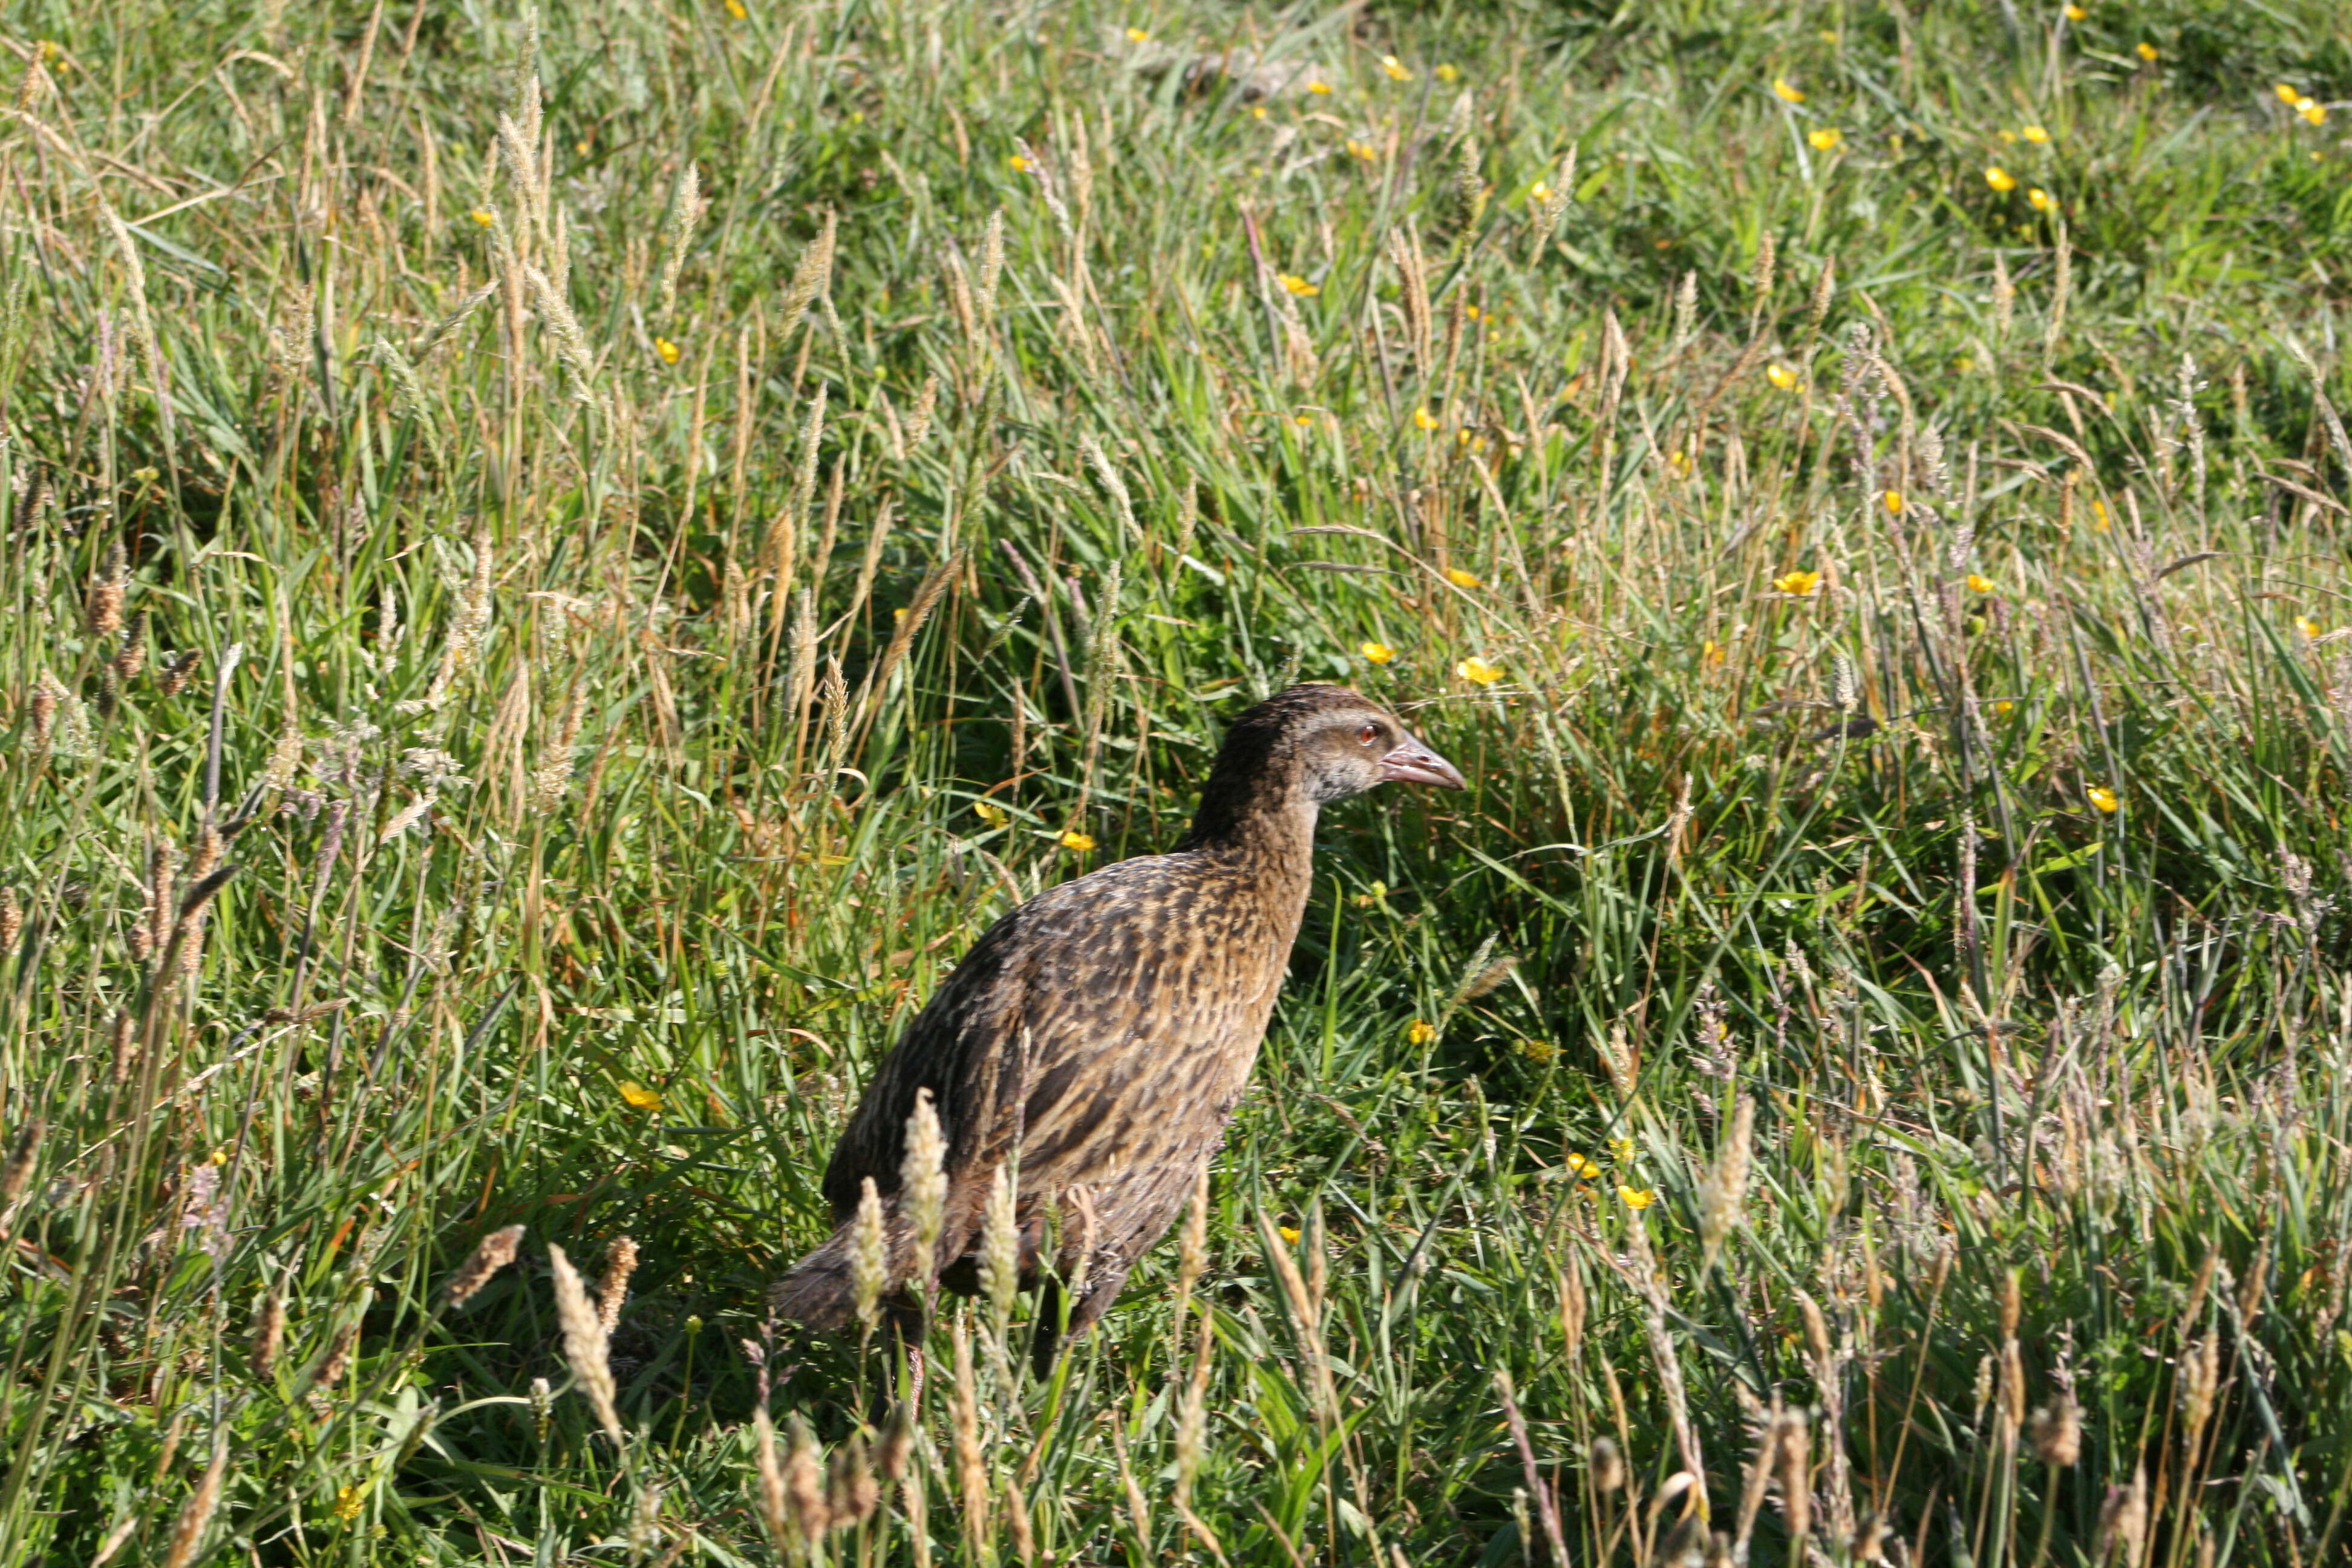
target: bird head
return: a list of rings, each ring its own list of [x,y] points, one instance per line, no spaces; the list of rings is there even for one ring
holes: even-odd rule
[[[1302,686],[1290,689],[1260,706],[1278,727],[1284,746],[1296,760],[1298,782],[1317,804],[1327,804],[1365,792],[1385,782],[1411,783],[1453,789],[1467,787],[1460,773],[1432,748],[1413,736],[1395,716],[1355,691],[1337,686]]]

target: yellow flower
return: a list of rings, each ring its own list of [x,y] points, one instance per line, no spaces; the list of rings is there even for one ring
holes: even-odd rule
[[[1368,661],[1376,665],[1385,665],[1395,658],[1395,650],[1391,646],[1368,639],[1360,645],[1360,654]]]
[[[1832,151],[1841,145],[1843,139],[1842,132],[1835,128],[1822,128],[1808,132],[1807,141],[1815,150],[1825,153]]]
[[[2015,189],[2018,183],[2014,176],[1998,166],[1989,166],[1984,172],[1986,182],[1994,191],[2005,194]]]
[[[1300,276],[1285,274],[1279,276],[1280,284],[1291,294],[1302,297],[1314,297],[1320,293],[1319,286]]]
[[[1777,97],[1791,104],[1800,104],[1805,101],[1806,94],[1784,79],[1776,76],[1771,84],[1771,89]]]
[[[1059,842],[1062,847],[1074,852],[1082,854],[1093,851],[1097,847],[1095,838],[1085,833],[1073,829],[1060,834]]]
[[[1822,579],[1822,573],[1801,570],[1792,570],[1772,581],[1771,586],[1778,592],[1794,596],[1809,596],[1814,594]]]
[[[2282,83],[2275,85],[2274,91],[2279,100],[2291,107],[2297,105],[2305,97],[2299,89],[2290,84]]]
[[[348,1486],[339,1489],[332,1511],[337,1519],[346,1524],[355,1521],[363,1511],[366,1489],[362,1486]]]
[[[1501,667],[1488,663],[1474,656],[1465,659],[1456,666],[1455,673],[1464,679],[1481,685],[1490,685],[1502,679],[1506,671]]]
[[[2021,128],[2020,134],[2028,142],[2036,144],[2046,144],[2051,139],[2048,130],[2038,124],[2030,124]]]
[[[1629,1208],[1638,1211],[1651,1206],[1657,1199],[1654,1191],[1620,1184],[1617,1189],[1618,1194]]]
[[[1997,591],[1998,584],[1991,580],[1977,574],[1971,573],[1966,577],[1966,585],[1969,591],[1979,594],[1990,594]]]
[[[1549,201],[1553,194],[1551,188],[1544,182],[1538,181],[1528,190],[1528,198],[1531,203],[1539,205]]]
[[[1721,664],[1726,657],[1726,648],[1712,638],[1704,639],[1701,657],[1704,663],[1710,664]]]
[[[1440,420],[1423,406],[1415,410],[1413,416],[1413,421],[1416,426],[1424,431],[1431,431],[1439,427]]]
[[[1003,807],[990,801],[981,800],[974,804],[974,812],[984,823],[992,827],[1001,827],[1006,825],[1010,819],[1010,814]]]
[[[1444,574],[1449,582],[1459,587],[1467,589],[1480,586],[1480,581],[1475,574],[1458,568],[1449,567],[1444,570]]]
[[[1262,104],[1251,106],[1249,110],[1253,118],[1262,120],[1266,118],[1268,111],[1265,106]]]
[[[1768,380],[1774,387],[1785,392],[1793,392],[1798,390],[1801,384],[1800,376],[1794,369],[1783,363],[1775,362],[1768,365],[1765,373]]]
[[[1129,26],[1126,31],[1126,37],[1132,43],[1141,44],[1148,41],[1150,34],[1145,29],[1139,26]]]
[[[1433,1025],[1416,1017],[1410,1025],[1407,1031],[1408,1043],[1413,1046],[1421,1046],[1428,1043],[1435,1037],[1437,1032]]]
[[[1312,426],[1314,422],[1314,417],[1310,413],[1301,412],[1293,416],[1293,420],[1296,425],[1302,427],[1307,427]]]
[[[1026,173],[1030,167],[1029,160],[1017,153],[1007,156],[1007,166],[1016,173]]]
[[[1385,74],[1392,80],[1400,82],[1410,81],[1413,74],[1392,55],[1381,57],[1381,65]]]
[[[1295,1246],[1300,1241],[1302,1234],[1299,1229],[1289,1226],[1277,1226],[1277,1234],[1286,1244]]]
[[[677,344],[666,338],[656,336],[655,340],[656,352],[665,363],[673,365],[678,363],[681,356],[681,350]]]
[[[1622,1135],[1609,1140],[1609,1144],[1613,1155],[1621,1162],[1630,1162],[1637,1152],[1637,1146],[1633,1139]]]
[[[1558,1056],[1558,1047],[1551,1042],[1528,1038],[1519,1043],[1518,1051],[1524,1058],[1538,1066],[1549,1065]]]
[[[1584,1180],[1592,1180],[1601,1173],[1601,1168],[1580,1153],[1571,1152],[1565,1157],[1564,1165],[1573,1174]]]
[[[2087,18],[2088,12],[2080,5],[2069,4],[2063,9],[2064,16],[2071,22],[2080,23]]]
[[[494,216],[488,209],[478,206],[470,210],[469,216],[478,225],[487,228],[494,226],[496,220]]]
[[[2017,134],[2003,127],[1996,132],[1998,138],[2005,143],[2014,144],[2018,139]]]
[[[2309,99],[2305,99],[2296,105],[2296,112],[2310,124],[2316,126],[2324,123],[2327,114],[2326,107]]]
[[[1449,63],[1442,63],[1434,68],[1434,73],[1440,80],[1451,84],[1460,78],[1459,68]]]
[[[738,21],[745,20],[748,16],[748,11],[742,0],[727,0],[726,7],[731,18]]]
[[[1996,713],[2001,716],[2006,716],[2013,710],[2014,702],[2008,700],[2001,700],[1996,701],[1993,705]]]
[[[2094,499],[2091,504],[2094,516],[2094,530],[2103,533],[2110,531],[2111,523],[2107,510],[2103,500]]]
[[[2315,639],[2321,635],[2321,628],[2316,621],[2306,616],[2300,616],[2294,618],[2294,625],[2305,639]]]
[[[2119,809],[2120,800],[2116,792],[2105,786],[2094,785],[2087,788],[2086,793],[2089,802],[2102,814],[2114,814]]]
[[[1903,512],[1905,505],[1904,497],[1900,491],[1890,489],[1883,493],[1883,504],[1890,515],[1899,515]]]
[[[1307,89],[1310,94],[1320,95],[1328,95],[1334,90],[1329,84],[1319,79],[1307,82]]]
[[[1377,150],[1369,143],[1350,138],[1346,144],[1346,150],[1351,155],[1364,162],[1372,162],[1377,160],[1378,154]]]
[[[656,1111],[663,1107],[663,1098],[658,1092],[633,1080],[624,1080],[617,1086],[620,1096],[630,1108],[641,1110]]]
[[[2035,187],[2028,191],[2028,201],[2036,210],[2045,213],[2055,213],[2060,204],[2045,189]]]
[[[2159,51],[2152,43],[2144,40],[2136,45],[2136,52],[2145,62],[2153,63],[2158,60]]]

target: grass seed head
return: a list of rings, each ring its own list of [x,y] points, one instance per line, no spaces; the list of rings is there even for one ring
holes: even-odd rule
[[[917,1091],[915,1109],[909,1116],[901,1168],[902,1202],[917,1247],[915,1264],[919,1278],[927,1284],[937,1268],[935,1252],[943,1226],[947,1182],[944,1171],[946,1145],[929,1089]]]
[[[639,1247],[629,1236],[622,1235],[610,1244],[597,1298],[597,1314],[603,1332],[608,1336],[617,1329],[621,1312],[626,1300],[628,1283],[637,1266],[639,1258]]]
[[[523,1225],[510,1225],[488,1234],[449,1282],[446,1294],[450,1307],[463,1307],[488,1284],[494,1276],[514,1260],[525,1230]]]
[[[2035,1409],[2030,1420],[2030,1436],[2036,1457],[2054,1468],[2069,1468],[2077,1462],[2080,1453],[2081,1433],[2079,1408],[2071,1394],[2063,1392],[2051,1404]]]
[[[1015,1196],[1010,1171],[1001,1163],[993,1170],[982,1220],[980,1251],[980,1282],[999,1330],[1009,1319],[1013,1300],[1019,1285],[1019,1237],[1015,1209]]]
[[[870,1329],[877,1320],[879,1300],[889,1286],[889,1261],[883,1205],[873,1176],[865,1176],[859,1204],[853,1222],[850,1260],[851,1291],[855,1310],[859,1321]]]
[[[561,1247],[550,1246],[549,1254],[554,1282],[558,1318],[567,1363],[590,1399],[603,1429],[617,1447],[625,1440],[614,1400],[616,1388],[609,1364],[606,1334],[594,1304],[591,1301],[583,1282]]]

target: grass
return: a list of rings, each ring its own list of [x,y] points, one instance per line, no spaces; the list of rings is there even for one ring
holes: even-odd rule
[[[2315,1563],[2341,1558],[2352,1491],[2352,988],[2344,977],[2352,659],[2342,304],[2352,258],[2352,26],[2336,5],[1791,5],[1309,9],[619,3],[534,21],[510,6],[19,4],[2,40],[24,72],[0,131],[0,1557],[10,1563],[893,1562]],[[1475,781],[1464,798],[1377,796],[1333,813],[1291,980],[1190,1255],[1172,1237],[1044,1385],[987,1310],[941,1322],[919,1415],[880,1403],[881,1352],[764,1321],[764,1284],[823,1232],[820,1161],[876,1057],[976,932],[1020,897],[1178,833],[1223,722],[1289,679],[1345,679],[1394,702]],[[520,1257],[460,1305],[444,1289],[488,1236],[520,1225]]]

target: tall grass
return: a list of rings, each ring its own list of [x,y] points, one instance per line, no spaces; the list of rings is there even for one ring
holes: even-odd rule
[[[2352,992],[2344,978],[2352,654],[2340,298],[2352,251],[2352,26],[2336,5],[1790,5],[1238,11],[900,5],[77,6],[27,0],[1,37],[22,73],[0,133],[0,1553],[9,1562],[1558,1562],[2327,1563],[2344,1552],[2352,1432]],[[1175,835],[1225,720],[1289,679],[1344,679],[1394,702],[1474,780],[1461,802],[1378,796],[1334,814],[1289,990],[1203,1209],[1044,1384],[1020,1372],[1027,1307],[942,1318],[919,1409],[879,1339],[813,1342],[762,1317],[765,1282],[824,1230],[819,1163],[877,1055],[987,921],[1047,884]]]

